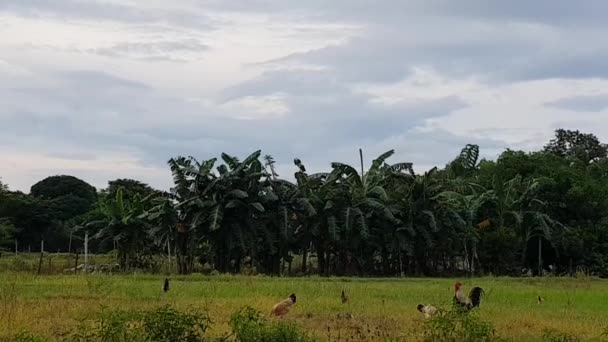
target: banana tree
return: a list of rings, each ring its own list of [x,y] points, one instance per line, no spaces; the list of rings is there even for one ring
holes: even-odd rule
[[[487,193],[475,193],[477,192],[464,193],[448,190],[440,193],[437,197],[450,213],[452,219],[452,225],[457,227],[461,230],[465,269],[472,275],[475,273],[475,262],[479,260],[477,253],[477,245],[479,241],[478,224],[481,209],[490,199]],[[463,189],[458,187],[456,189]]]
[[[150,236],[148,231],[149,225],[141,217],[145,212],[146,206],[150,198],[148,197],[141,199],[138,194],[129,202],[123,201],[123,191],[119,188],[114,199],[109,199],[106,203],[102,204],[103,219],[89,222],[84,226],[84,229],[96,229],[97,231],[93,238],[98,240],[103,244],[112,241],[116,246],[118,253],[119,264],[122,270],[127,270],[132,267],[140,264],[145,256],[145,252],[150,244]]]
[[[239,273],[241,261],[245,255],[255,251],[256,244],[257,218],[266,210],[259,200],[260,182],[265,175],[262,164],[259,160],[261,151],[255,151],[241,162],[237,158],[223,153],[222,158],[225,163],[217,167],[218,175],[211,180],[205,187],[200,187],[195,201],[190,201],[191,206],[197,208],[197,213],[192,223],[194,227],[198,227],[214,247],[216,268],[221,272],[226,272],[230,269]],[[230,267],[230,263],[234,263],[234,267]]]
[[[355,272],[357,267],[360,271],[362,265],[372,265],[374,255],[370,255],[368,247],[371,234],[370,224],[377,219],[384,220],[399,224],[399,222],[394,216],[388,205],[388,196],[383,186],[385,179],[385,161],[394,154],[394,150],[387,151],[372,161],[371,165],[366,173],[363,169],[363,160],[362,153],[360,149],[361,170],[360,174],[353,166],[336,162],[332,163],[333,172],[329,175],[326,186],[332,187],[330,204],[332,205],[335,216],[340,238],[335,247],[338,260],[337,264],[350,273]],[[382,252],[384,263],[388,262],[388,254],[386,250]]]
[[[178,269],[180,274],[188,274],[192,272],[194,264],[194,252],[196,244],[203,236],[197,226],[199,218],[206,213],[205,208],[201,203],[205,203],[209,196],[209,191],[217,177],[213,172],[213,167],[216,161],[216,157],[211,159],[199,162],[193,157],[178,157],[173,158],[168,161],[173,177],[174,182],[174,186],[171,190],[175,217],[175,225],[171,230],[174,236]],[[171,216],[170,211],[167,215]],[[163,209],[170,209],[166,207]]]
[[[326,252],[330,250],[330,245],[337,241],[338,237],[338,230],[335,223],[336,219],[332,211],[333,205],[330,199],[331,194],[333,190],[330,186],[326,186],[329,173],[321,173],[309,174],[301,160],[296,158],[294,163],[298,170],[294,175],[297,182],[298,191],[302,202],[299,204],[304,214],[299,216],[301,218],[300,223],[295,233],[303,249],[303,258],[302,271],[307,272],[308,256],[308,247],[314,246],[316,253],[319,273],[323,275],[328,275],[330,270],[327,254]]]

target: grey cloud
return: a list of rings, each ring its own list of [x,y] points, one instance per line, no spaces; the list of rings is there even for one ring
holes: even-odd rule
[[[139,42],[124,42],[108,47],[89,49],[88,52],[105,56],[116,57],[144,58],[151,60],[179,60],[179,57],[173,57],[177,53],[196,53],[197,55],[209,49],[209,46],[204,44],[196,39],[185,39],[173,41]]]
[[[91,0],[82,1],[78,0],[63,0],[59,1],[49,0],[20,0],[16,1],[0,1],[0,11],[28,17],[41,18],[56,18],[85,19],[99,21],[114,21],[118,22],[144,24],[167,23],[180,27],[195,27],[199,29],[213,29],[214,23],[209,17],[201,13],[195,13],[188,11],[153,9],[150,5],[140,4],[121,4],[114,2]]]
[[[319,0],[312,0],[304,2],[292,0],[251,0],[221,1],[212,0],[200,2],[200,7],[239,12],[284,13],[302,14],[302,10],[312,18],[341,19],[368,22],[372,21],[385,23],[389,21],[399,22],[414,13],[418,16],[443,16],[448,17],[457,16],[471,19],[542,22],[554,25],[572,24],[583,25],[606,25],[605,14],[608,10],[608,3],[602,0],[590,0],[582,2],[573,2],[569,0],[538,0],[533,2],[525,0],[499,1],[475,0],[463,0],[459,1],[445,0],[435,0],[385,1],[380,3],[366,0],[337,0],[330,2]]]
[[[484,156],[493,157],[508,145],[504,141],[455,135],[444,131],[419,132],[415,129],[431,118],[439,118],[470,105],[457,97],[446,97],[431,101],[405,102],[388,105],[374,103],[371,95],[353,92],[352,88],[359,83],[391,84],[406,78],[414,67],[431,67],[446,77],[474,76],[490,82],[509,83],[513,81],[552,78],[608,77],[608,45],[589,37],[602,37],[608,26],[602,19],[608,3],[596,1],[578,5],[561,1],[512,2],[462,1],[399,1],[376,3],[362,0],[346,1],[200,1],[201,11],[152,9],[142,1],[135,5],[89,1],[20,0],[0,2],[0,11],[25,16],[96,21],[124,22],[145,32],[147,27],[171,30],[187,27],[210,30],[217,24],[206,16],[207,11],[226,11],[224,25],[230,21],[229,12],[253,12],[295,22],[353,24],[360,30],[342,44],[297,53],[256,65],[263,70],[259,76],[224,89],[216,89],[219,98],[205,99],[208,105],[202,105],[171,97],[140,82],[96,71],[50,72],[42,66],[31,82],[0,81],[0,143],[16,151],[27,150],[68,159],[87,160],[87,153],[125,153],[141,160],[141,166],[166,170],[166,177],[156,183],[171,182],[165,160],[176,155],[191,155],[203,159],[215,157],[222,152],[243,156],[258,148],[274,156],[280,165],[279,174],[293,175],[292,159],[299,156],[314,171],[328,170],[330,161],[357,162],[357,147],[363,147],[367,160],[391,148],[397,151],[392,161],[412,161],[416,166],[441,165],[454,158],[466,143],[479,143]],[[130,41],[83,52],[116,57],[116,62],[139,57],[152,61],[179,58],[175,51],[195,55],[204,54],[208,49],[199,36],[187,34],[194,39],[167,40],[163,35],[141,41]],[[249,97],[278,94],[290,111],[281,116],[247,121],[235,119],[245,113],[226,113],[224,105]],[[546,105],[585,111],[605,108],[607,98],[569,98]],[[279,70],[263,72],[264,68],[275,69],[283,62],[322,66],[323,70]],[[98,180],[109,175],[89,174]],[[523,145],[532,146],[535,141],[522,141]]]
[[[556,101],[550,102],[545,104],[545,105],[553,107],[565,109],[574,111],[587,112],[598,112],[608,108],[608,94],[603,94],[599,95],[578,96],[563,98]]]
[[[53,73],[53,88],[43,87],[20,88],[21,96],[7,96],[2,102],[7,105],[16,106],[12,101],[18,102],[19,111],[3,120],[9,123],[0,128],[4,142],[10,146],[34,149],[39,148],[49,155],[77,158],[80,152],[70,153],[70,146],[86,149],[135,153],[142,160],[142,166],[164,167],[168,158],[180,155],[191,155],[204,159],[214,157],[223,151],[238,155],[249,154],[252,148],[260,148],[274,155],[279,160],[288,162],[303,151],[308,155],[313,151],[322,151],[331,148],[369,143],[401,135],[427,118],[444,115],[464,105],[458,98],[447,98],[436,101],[386,107],[371,104],[368,98],[354,94],[341,86],[331,91],[325,88],[327,98],[320,97],[312,86],[307,93],[298,82],[293,82],[293,88],[283,87],[284,92],[291,93],[285,99],[294,110],[286,116],[271,120],[239,120],[209,113],[205,115],[197,114],[200,109],[179,99],[164,98],[144,85],[107,74],[82,72]],[[233,96],[237,98],[249,92],[246,86],[238,91],[233,88]],[[35,103],[25,101],[26,97],[36,97]],[[267,91],[274,91],[269,85]]]

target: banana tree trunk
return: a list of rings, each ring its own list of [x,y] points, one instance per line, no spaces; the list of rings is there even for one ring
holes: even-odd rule
[[[538,238],[538,274],[539,276],[543,276],[543,274],[542,269],[543,271],[542,264],[542,238],[540,235]]]
[[[319,275],[325,275],[327,264],[326,266],[325,250],[321,242],[318,242],[316,248],[317,246],[317,253],[318,267],[318,271]]]
[[[303,250],[302,259],[302,267],[301,269],[303,274],[307,273],[308,254],[308,249],[306,246]]]
[[[470,273],[469,260],[469,256],[467,242],[466,237],[463,241],[464,253],[464,258],[463,265],[465,269],[468,273]]]

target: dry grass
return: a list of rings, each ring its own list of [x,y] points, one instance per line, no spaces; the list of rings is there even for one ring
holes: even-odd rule
[[[163,277],[142,275],[34,276],[21,273],[0,273],[0,341],[24,330],[56,340],[82,319],[97,317],[104,307],[137,310],[152,308],[169,303],[178,308],[199,308],[208,310],[215,323],[210,333],[217,336],[227,332],[229,315],[247,304],[267,314],[274,303],[295,292],[299,300],[286,319],[294,320],[321,339],[349,339],[353,336],[377,336],[407,337],[409,341],[421,339],[423,317],[415,310],[418,303],[432,303],[441,307],[450,307],[453,279],[393,279],[283,278],[232,276],[205,277],[196,275],[187,277],[173,277],[170,292],[164,296],[161,290]],[[540,340],[545,329],[552,329],[577,335],[585,340],[599,337],[608,325],[608,282],[591,278],[575,279],[553,278],[539,279],[477,278],[462,280],[467,289],[477,284],[487,291],[480,312],[481,317],[492,322],[500,335],[517,341]],[[345,305],[340,302],[340,293],[344,287],[350,296],[350,303]],[[535,300],[539,294],[545,298],[544,304],[538,305]]]

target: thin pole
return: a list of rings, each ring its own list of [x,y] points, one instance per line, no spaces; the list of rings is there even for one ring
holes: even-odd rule
[[[360,147],[359,151],[360,157],[361,175],[361,178],[363,178],[364,172],[363,158],[362,149]]]
[[[41,269],[43,260],[44,252],[44,240],[41,240],[40,255],[39,263],[38,268],[38,272],[36,273],[40,274],[41,273]]]
[[[85,255],[84,268],[85,273],[87,272],[88,264],[88,232],[85,232],[84,250]]]

